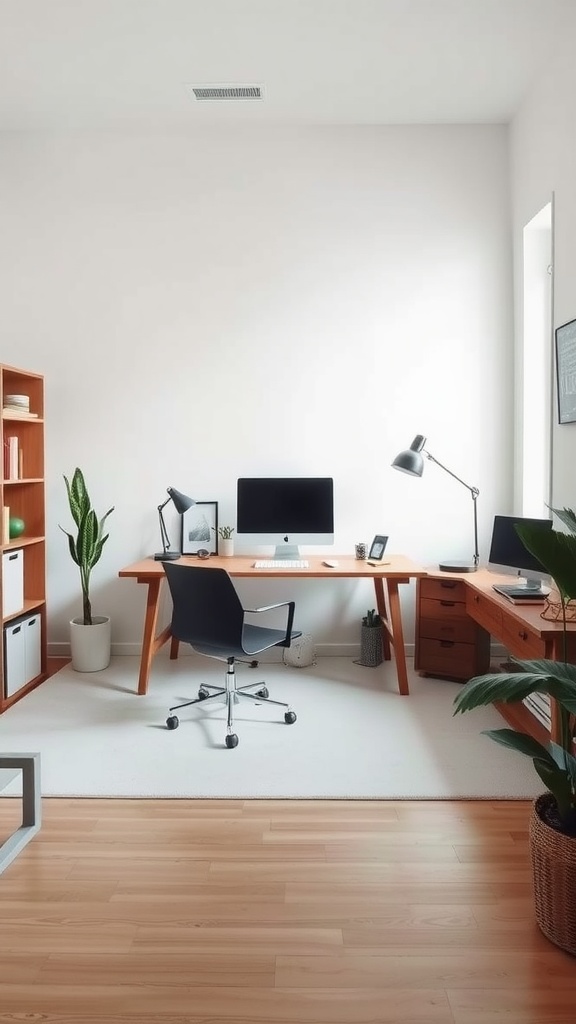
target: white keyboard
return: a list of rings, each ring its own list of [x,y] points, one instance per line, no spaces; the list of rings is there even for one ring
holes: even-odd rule
[[[309,567],[309,563],[307,560],[285,559],[276,559],[272,560],[258,560],[254,562],[254,568],[259,569],[268,569],[285,568],[304,569]]]

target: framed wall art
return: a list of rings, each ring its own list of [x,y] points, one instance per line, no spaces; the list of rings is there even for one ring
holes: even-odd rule
[[[190,554],[196,554],[201,550],[206,550],[211,554],[218,554],[218,501],[198,501],[182,514],[182,527],[181,550],[183,555]]]
[[[555,332],[556,348],[556,375],[557,385],[558,419],[560,424],[576,422],[576,319],[556,328]]]

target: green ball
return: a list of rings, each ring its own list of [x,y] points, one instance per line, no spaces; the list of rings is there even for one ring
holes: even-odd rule
[[[25,529],[25,522],[21,518],[15,517],[10,517],[9,522],[9,535],[10,539],[14,539],[22,535]]]

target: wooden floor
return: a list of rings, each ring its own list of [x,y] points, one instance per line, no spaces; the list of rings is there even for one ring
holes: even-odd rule
[[[335,1024],[571,1024],[576,1021],[576,960],[550,944],[539,932],[533,920],[527,838],[528,804],[523,802],[231,801],[54,799],[43,800],[43,828],[0,878],[0,1023],[27,1021],[58,1024]],[[11,830],[19,813],[19,800],[0,800],[0,835]]]

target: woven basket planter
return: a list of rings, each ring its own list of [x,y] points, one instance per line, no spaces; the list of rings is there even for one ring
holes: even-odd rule
[[[358,664],[367,667],[376,667],[382,663],[383,659],[382,634],[382,628],[380,624],[375,626],[361,626],[361,634],[360,657]]]
[[[566,836],[547,825],[541,816],[541,810],[553,801],[551,794],[547,793],[537,798],[533,804],[529,830],[533,875],[535,911],[537,923],[544,935],[556,945],[576,956],[576,837]]]

